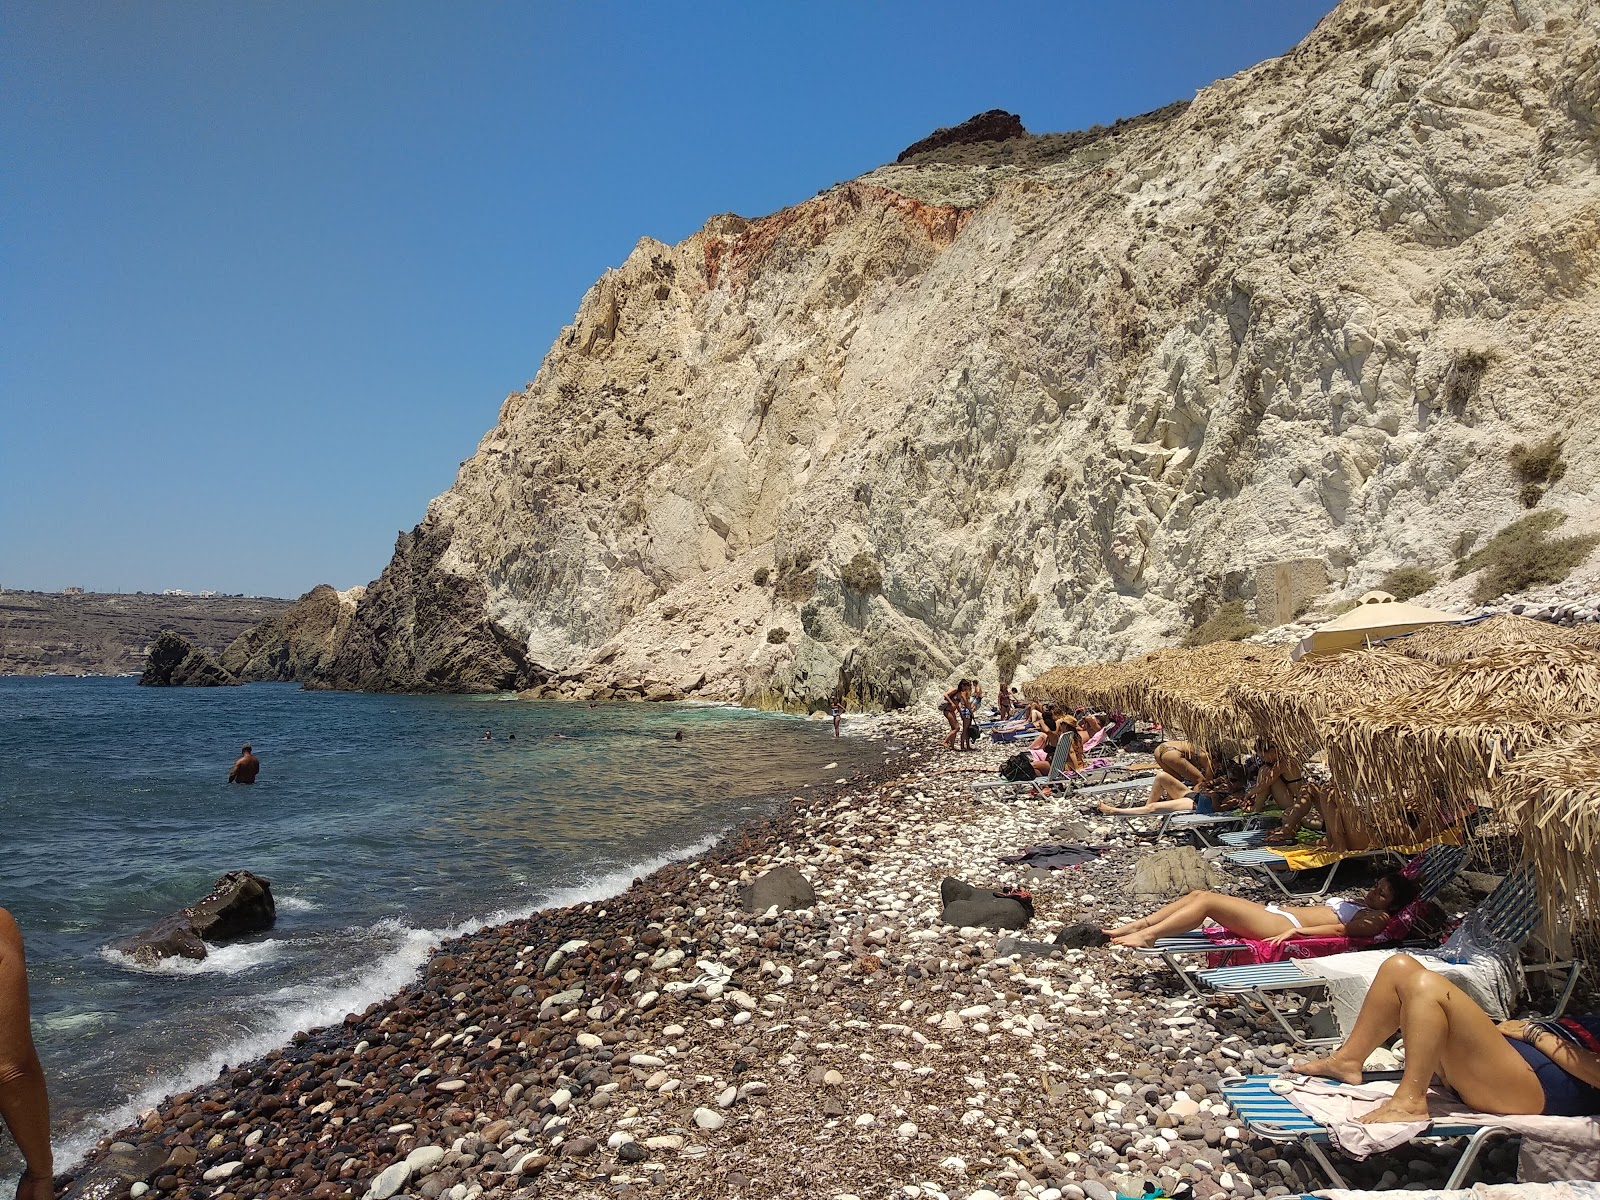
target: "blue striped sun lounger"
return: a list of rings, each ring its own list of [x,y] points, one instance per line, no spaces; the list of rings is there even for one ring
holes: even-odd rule
[[[1244,943],[1236,941],[1219,943],[1199,930],[1186,934],[1157,939],[1153,945],[1139,953],[1161,957],[1180,978],[1192,995],[1204,996],[1208,987],[1211,991],[1222,990],[1209,981],[1211,977],[1230,971],[1239,972],[1241,981],[1250,972],[1264,972],[1263,978],[1274,980],[1296,979],[1304,984],[1307,977],[1292,961],[1194,972],[1183,960],[1187,956],[1244,947]],[[1416,861],[1420,888],[1419,899],[1430,900],[1439,894],[1455,876],[1465,861],[1468,850],[1461,846],[1440,844],[1428,848]],[[1294,972],[1290,976],[1284,969]]]
[[[1328,1129],[1304,1113],[1288,1099],[1271,1091],[1271,1083],[1281,1077],[1273,1075],[1253,1075],[1234,1080],[1225,1080],[1222,1085],[1223,1095],[1250,1134],[1274,1142],[1300,1144],[1320,1166],[1335,1188],[1348,1187],[1326,1152],[1332,1140]],[[1444,1187],[1448,1190],[1461,1187],[1486,1141],[1507,1131],[1492,1125],[1453,1125],[1437,1123],[1413,1141],[1467,1139],[1459,1158]],[[1396,1078],[1395,1073],[1371,1078]]]
[[[1337,1044],[1341,1038],[1309,1036],[1289,1019],[1303,1013],[1310,1000],[1327,991],[1326,982],[1303,971],[1295,960],[1281,962],[1204,970],[1195,973],[1195,980],[1215,993],[1246,996],[1263,1006],[1292,1040],[1307,1047]],[[1476,918],[1491,935],[1520,946],[1526,942],[1542,919],[1533,869],[1525,866],[1507,875],[1475,910]],[[1565,981],[1550,1015],[1561,1016],[1571,998],[1582,966],[1575,960],[1525,964],[1525,970],[1543,972],[1565,972]],[[1302,996],[1302,1004],[1293,1010],[1281,1007],[1273,997],[1292,992]],[[1431,888],[1425,883],[1422,897],[1429,900],[1448,884],[1449,874]],[[1438,949],[1438,942],[1429,947],[1413,946],[1409,949]],[[1429,852],[1459,848],[1433,847]]]

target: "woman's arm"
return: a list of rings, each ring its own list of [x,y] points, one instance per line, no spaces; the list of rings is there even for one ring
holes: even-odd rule
[[[1595,1087],[1600,1087],[1600,1056],[1573,1045],[1562,1037],[1522,1021],[1507,1021],[1498,1026],[1502,1034],[1533,1046],[1574,1077]]]

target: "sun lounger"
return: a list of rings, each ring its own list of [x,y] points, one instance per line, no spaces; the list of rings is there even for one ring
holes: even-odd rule
[[[1237,830],[1247,831],[1263,837],[1267,829],[1278,824],[1280,813],[1225,812],[1212,814],[1192,813],[1165,813],[1156,830],[1157,834],[1188,833],[1200,849],[1224,843],[1224,834]]]
[[[1332,1138],[1327,1128],[1304,1113],[1287,1098],[1271,1091],[1271,1084],[1281,1077],[1273,1075],[1254,1075],[1235,1080],[1224,1081],[1221,1088],[1224,1096],[1249,1133],[1273,1142],[1298,1143],[1321,1167],[1335,1188],[1348,1187],[1326,1152]],[[1486,1141],[1505,1132],[1493,1125],[1455,1125],[1435,1123],[1426,1133],[1413,1141],[1467,1139],[1459,1158],[1444,1187],[1448,1189],[1460,1188]],[[1397,1074],[1388,1074],[1386,1078],[1398,1078]]]
[[[1161,957],[1180,978],[1192,995],[1203,996],[1206,988],[1221,990],[1210,982],[1210,977],[1226,971],[1247,972],[1286,968],[1293,970],[1293,978],[1304,981],[1308,978],[1290,961],[1195,972],[1180,956],[1249,949],[1250,943],[1242,939],[1220,941],[1200,931],[1158,939],[1152,946],[1138,951],[1143,954]],[[1466,860],[1466,849],[1460,846],[1440,844],[1431,847],[1413,860],[1420,891],[1416,903],[1430,901],[1450,883]],[[1281,971],[1275,978],[1292,978]]]
[[[1337,1044],[1341,1038],[1308,1035],[1288,1019],[1303,1013],[1310,1002],[1327,991],[1327,982],[1307,974],[1294,960],[1245,966],[1219,967],[1197,972],[1184,980],[1199,995],[1196,982],[1215,993],[1245,996],[1264,1006],[1294,1041],[1306,1046]],[[1488,933],[1521,947],[1542,920],[1532,868],[1524,867],[1507,875],[1474,911]],[[1551,1015],[1559,1016],[1565,1009],[1576,985],[1580,966],[1575,960],[1528,964],[1524,970],[1567,973]],[[1299,1008],[1287,1010],[1279,1006],[1273,997],[1291,992],[1303,997]],[[1445,886],[1441,884],[1430,894],[1425,891],[1423,898],[1430,898]],[[1440,943],[1436,941],[1430,949],[1437,949]]]

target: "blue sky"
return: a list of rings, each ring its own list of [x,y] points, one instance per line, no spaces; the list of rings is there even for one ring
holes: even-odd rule
[[[174,587],[276,595],[368,582],[493,422],[502,398],[528,380],[588,286],[644,236],[677,242],[715,213],[766,214],[889,160],[914,139],[990,107],[1015,110],[1033,132],[1072,130],[1146,111],[1292,47],[1332,6],[1331,0],[1120,0],[1116,3],[644,3],[170,2],[151,4],[9,0],[0,10],[0,586],[145,591]]]

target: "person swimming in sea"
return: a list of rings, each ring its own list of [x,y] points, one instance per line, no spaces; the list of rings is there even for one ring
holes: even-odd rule
[[[250,743],[242,745],[241,755],[232,766],[226,781],[231,784],[251,785],[256,781],[260,768],[259,759],[254,755]]]

